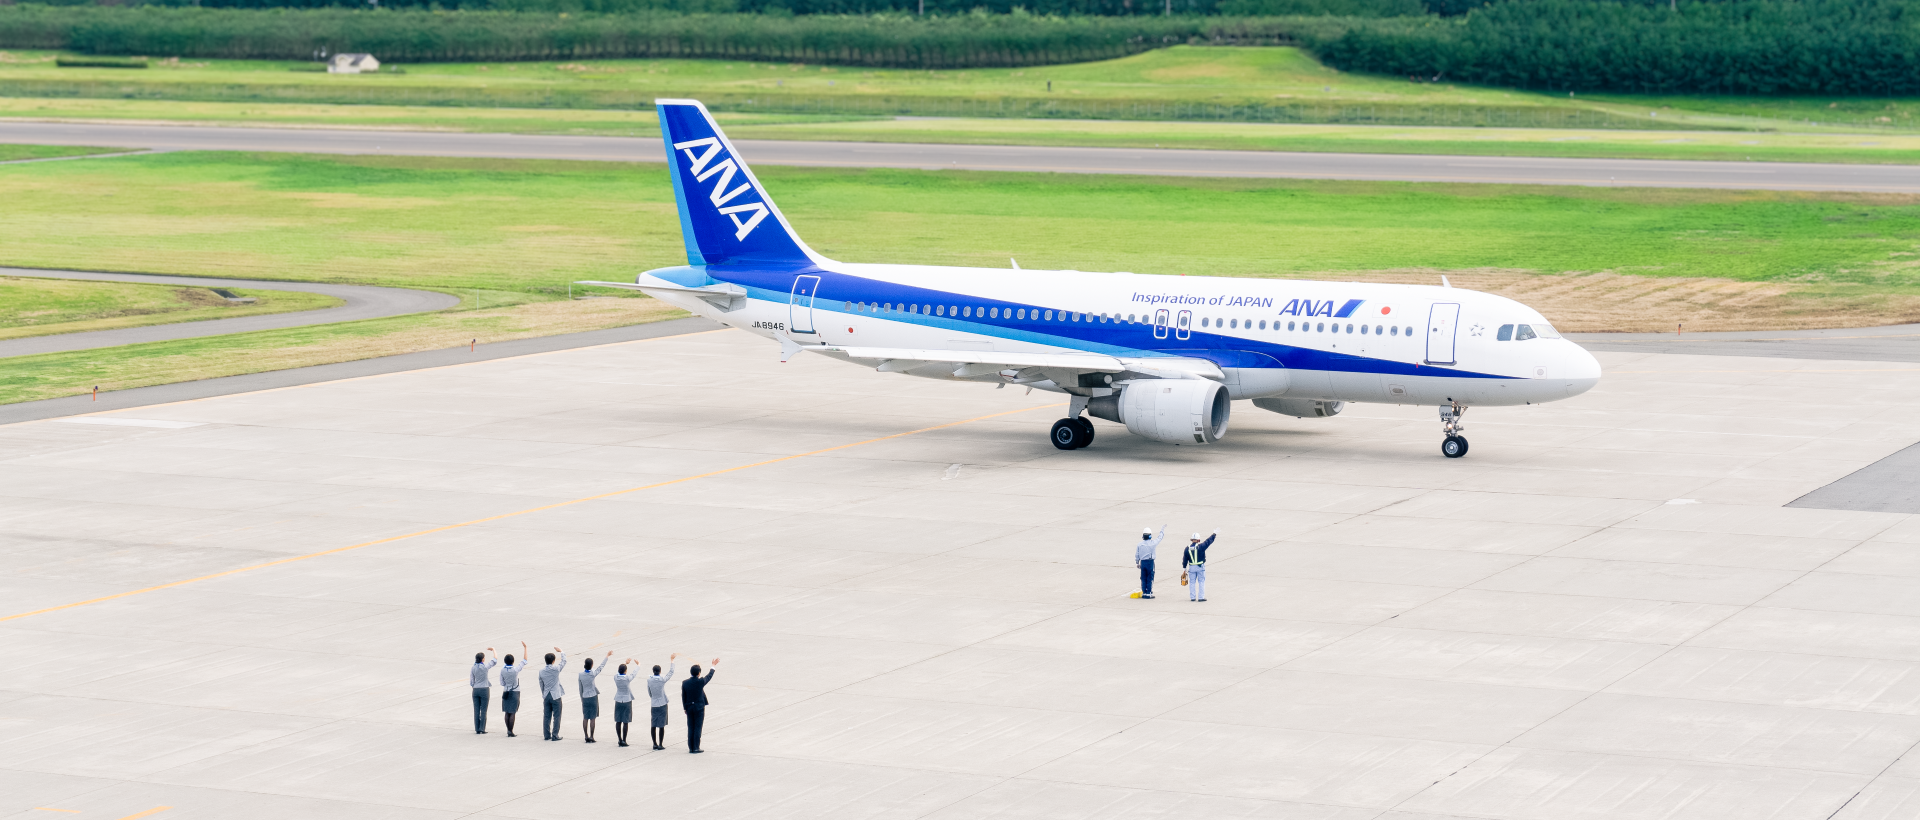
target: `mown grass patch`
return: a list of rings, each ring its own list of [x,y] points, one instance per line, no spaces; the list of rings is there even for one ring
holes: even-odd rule
[[[0,339],[69,333],[320,309],[342,304],[342,300],[318,294],[275,290],[233,289],[235,296],[256,300],[250,304],[230,301],[206,288],[0,276]]]

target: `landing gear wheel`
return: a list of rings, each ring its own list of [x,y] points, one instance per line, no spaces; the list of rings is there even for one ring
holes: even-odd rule
[[[1443,455],[1449,458],[1460,458],[1467,454],[1469,447],[1468,441],[1463,436],[1454,435],[1446,437],[1443,441],[1441,448]]]
[[[1051,441],[1056,448],[1062,450],[1073,450],[1086,446],[1090,441],[1090,437],[1074,419],[1061,419],[1052,426],[1050,434]]]
[[[1095,435],[1095,429],[1090,420],[1081,415],[1069,420],[1078,424],[1084,434],[1083,443],[1079,446],[1084,447],[1088,446],[1093,442]]]

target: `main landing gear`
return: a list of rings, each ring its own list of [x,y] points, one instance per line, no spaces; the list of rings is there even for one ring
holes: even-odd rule
[[[1051,429],[1051,440],[1055,447],[1062,450],[1071,450],[1083,448],[1091,444],[1094,438],[1094,428],[1090,421],[1084,417],[1077,416],[1073,418],[1062,419],[1056,422]]]
[[[1439,413],[1443,426],[1444,437],[1440,450],[1446,458],[1460,458],[1467,454],[1469,447],[1467,439],[1460,434],[1464,428],[1462,418],[1467,408],[1456,402],[1440,408]]]

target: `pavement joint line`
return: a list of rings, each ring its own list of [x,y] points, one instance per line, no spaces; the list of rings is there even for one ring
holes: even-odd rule
[[[157,585],[1,617],[0,623],[186,585],[194,583],[433,534],[662,487],[685,483],[716,476],[958,426],[1004,416],[1063,406],[1062,402],[999,412],[757,462],[630,488],[602,493],[472,520],[266,562]]]
[[[1920,372],[1920,368],[1860,368],[1842,369],[1820,368],[1796,368],[1794,369],[1748,370],[1731,369],[1727,370],[1649,370],[1643,371],[1617,370],[1608,372],[1614,374],[1658,375],[1711,374],[1743,374],[1820,373],[1879,373]]]
[[[152,154],[169,153],[168,149],[143,149],[110,153],[77,155],[54,157],[42,157],[0,161],[0,165],[91,159],[111,158]]]

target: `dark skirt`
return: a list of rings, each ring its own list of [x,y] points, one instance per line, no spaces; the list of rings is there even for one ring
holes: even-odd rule
[[[632,702],[616,702],[614,716],[615,722],[624,724],[632,722]]]
[[[651,726],[655,728],[662,728],[668,726],[668,707],[665,705],[651,706]]]
[[[582,718],[587,720],[596,719],[599,714],[599,699],[598,694],[590,697],[582,697]]]
[[[501,703],[502,705],[502,712],[506,714],[517,714],[520,703],[520,690],[510,690],[503,692]]]

